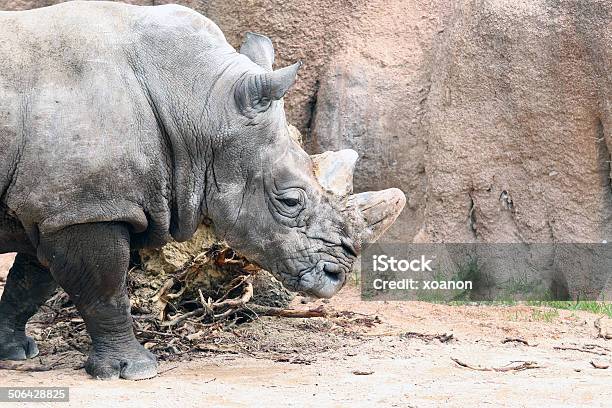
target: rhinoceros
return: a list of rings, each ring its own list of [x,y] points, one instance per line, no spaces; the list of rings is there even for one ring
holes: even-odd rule
[[[0,359],[21,360],[37,356],[37,345],[25,332],[26,322],[60,285],[69,295],[84,320],[93,345],[85,367],[94,378],[144,379],[157,375],[156,358],[135,339],[125,281],[131,250],[189,239],[202,222],[211,223],[219,237],[249,259],[273,273],[288,288],[314,296],[330,297],[342,287],[363,245],[376,239],[396,218],[405,204],[404,194],[398,189],[352,194],[352,173],[357,155],[353,150],[330,152],[311,157],[289,135],[282,99],[294,82],[301,63],[273,71],[274,52],[270,38],[250,32],[237,52],[214,23],[191,9],[174,5],[145,7],[103,2],[72,2],[30,11],[0,13],[0,253],[17,252],[0,303]]]

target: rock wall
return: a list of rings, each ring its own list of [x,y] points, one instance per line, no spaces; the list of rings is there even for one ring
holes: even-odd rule
[[[269,35],[277,51],[277,67],[303,59],[299,83],[286,100],[289,119],[304,133],[304,143],[310,152],[351,147],[360,153],[355,181],[357,191],[400,186],[408,195],[408,207],[387,235],[387,240],[448,242],[597,241],[611,238],[612,192],[610,177],[612,70],[612,3],[608,0],[367,0],[328,1],[266,0],[208,1],[178,1],[212,18],[236,47],[247,30]],[[0,0],[1,9],[24,9],[54,3],[40,0]],[[141,0],[138,4],[162,4],[153,0]]]
[[[424,219],[426,236],[433,241],[539,242],[600,241],[611,237],[612,197],[610,187],[611,106],[612,94],[612,4],[608,1],[497,1],[455,1],[448,23],[438,42],[431,73],[432,85],[427,98],[427,158],[425,166],[428,192]]]

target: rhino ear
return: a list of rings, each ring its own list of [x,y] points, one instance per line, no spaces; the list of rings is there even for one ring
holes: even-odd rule
[[[244,77],[235,89],[235,99],[242,113],[250,117],[257,113],[265,111],[269,108],[271,101],[281,99],[296,80],[297,72],[302,64],[300,61],[292,65],[272,72],[257,74],[252,74]]]
[[[247,32],[244,40],[240,48],[240,53],[246,56],[259,66],[271,72],[274,60],[274,49],[271,40],[266,36],[250,32]]]

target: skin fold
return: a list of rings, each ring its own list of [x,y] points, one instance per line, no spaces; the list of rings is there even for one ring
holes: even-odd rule
[[[85,368],[93,377],[139,379],[156,376],[156,360],[134,338],[125,281],[130,249],[161,246],[171,240],[187,241],[203,221],[213,225],[216,233],[231,246],[278,277],[288,288],[321,297],[330,297],[342,287],[363,244],[375,240],[399,216],[406,199],[398,189],[352,195],[352,184],[339,189],[332,180],[351,182],[356,154],[342,154],[335,163],[345,160],[348,165],[326,167],[318,158],[310,157],[289,137],[282,99],[296,79],[300,63],[273,71],[274,51],[269,38],[249,32],[239,52],[229,45],[218,27],[202,15],[181,6],[142,7],[103,2],[72,2],[26,12],[0,12],[0,157],[0,252],[18,252],[0,303],[0,359],[19,360],[34,357],[38,351],[33,340],[25,335],[26,322],[59,285],[70,295],[86,323],[93,347]]]

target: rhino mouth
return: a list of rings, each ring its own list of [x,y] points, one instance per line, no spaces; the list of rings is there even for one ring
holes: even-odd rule
[[[330,298],[340,290],[346,283],[348,274],[351,270],[356,257],[355,251],[348,251],[344,250],[339,254],[320,253],[315,261],[310,257],[298,260],[294,259],[284,263],[284,268],[279,270],[285,273],[280,274],[281,279],[288,288],[306,295],[321,298]],[[302,268],[294,268],[297,263]],[[291,270],[298,272],[291,273]]]
[[[345,284],[349,269],[340,264],[327,261],[321,261],[301,275],[298,285],[298,291],[310,296],[314,296],[320,298],[329,298],[336,294]]]

